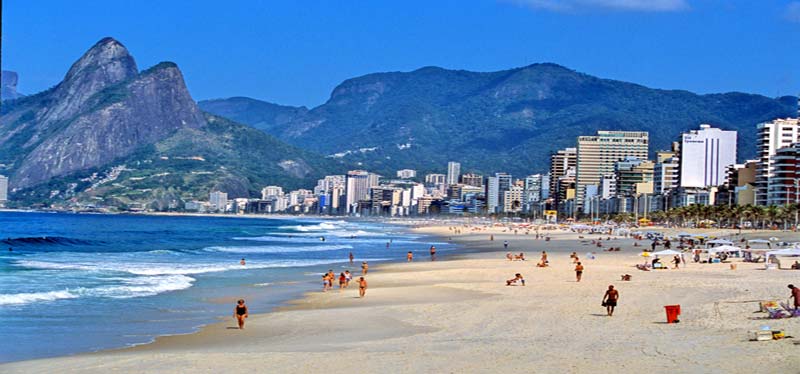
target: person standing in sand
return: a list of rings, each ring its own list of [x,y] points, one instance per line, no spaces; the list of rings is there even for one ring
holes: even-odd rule
[[[363,276],[359,278],[359,294],[362,299],[365,295],[365,294],[367,287],[367,282]]]
[[[581,262],[577,262],[577,264],[575,268],[576,276],[576,282],[580,282],[582,277],[582,272],[583,274],[584,267]]]
[[[790,299],[794,298],[794,308],[796,309],[800,308],[800,288],[796,287],[792,284],[789,284],[788,287],[791,291]]]
[[[345,288],[347,288],[349,287],[349,283],[352,279],[352,275],[349,270],[346,270],[345,273]]]
[[[615,308],[617,304],[619,297],[619,292],[615,289],[613,285],[609,285],[608,289],[605,294],[603,300],[602,305],[606,307],[608,316],[612,316]]]
[[[368,271],[368,265],[366,261],[363,261],[362,264],[362,275],[366,275]]]
[[[243,299],[239,299],[236,306],[234,310],[234,316],[237,320],[239,329],[244,329],[245,319],[248,318],[248,309]]]

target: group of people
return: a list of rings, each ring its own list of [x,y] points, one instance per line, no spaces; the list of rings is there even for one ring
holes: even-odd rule
[[[323,287],[323,292],[326,292],[332,289],[335,282],[337,278],[331,268],[329,271],[322,275]],[[341,293],[343,289],[348,287],[350,282],[352,279],[352,275],[349,270],[344,271],[346,272],[341,272],[338,278],[339,290]],[[366,265],[366,262],[363,263]]]

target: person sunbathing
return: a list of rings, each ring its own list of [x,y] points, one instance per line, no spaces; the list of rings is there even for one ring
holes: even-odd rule
[[[621,275],[621,280],[624,281],[630,281],[632,277],[630,274],[623,274],[625,275]]]
[[[521,252],[520,254],[515,256],[515,260],[518,260],[525,261],[524,253]]]
[[[512,286],[510,285],[515,284],[518,282],[520,282],[522,286],[525,286],[525,281],[523,277],[520,273],[516,273],[514,278],[507,280],[507,286]]]
[[[509,261],[513,261],[513,256],[511,252],[507,252],[506,257]]]

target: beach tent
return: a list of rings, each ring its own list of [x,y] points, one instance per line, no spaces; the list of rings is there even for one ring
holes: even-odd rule
[[[651,255],[664,256],[675,255],[679,255],[682,253],[681,252],[673,250],[661,250],[663,251],[652,252]]]
[[[800,248],[785,248],[787,249],[776,250],[767,252],[766,254],[767,258],[770,256],[800,256]]]
[[[729,245],[723,245],[721,246],[706,249],[710,254],[712,253],[727,252],[739,252],[743,250],[741,248]]]
[[[733,242],[729,240],[721,239],[717,239],[709,241],[708,240],[707,244],[716,244],[729,245],[727,246],[733,245]]]

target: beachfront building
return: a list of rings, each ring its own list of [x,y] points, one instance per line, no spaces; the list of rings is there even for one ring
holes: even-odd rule
[[[318,201],[317,206],[318,213],[323,214],[341,214],[345,213],[342,208],[346,206],[344,199],[345,195],[345,187],[346,179],[344,175],[329,175],[317,181],[317,185],[314,189],[314,193],[317,197]]]
[[[0,207],[4,207],[7,203],[8,199],[8,178],[4,176],[0,175]]]
[[[664,159],[656,163],[653,170],[654,174],[653,178],[654,184],[654,193],[659,194],[665,194],[679,186],[679,157],[675,156]]]
[[[459,183],[459,178],[461,171],[461,164],[457,162],[451,162],[448,162],[447,171],[446,184],[450,185],[451,184],[455,184]]]
[[[547,175],[539,174],[536,174],[525,177],[524,181],[524,194],[523,201],[524,205],[523,210],[527,212],[531,212],[535,206],[538,206],[540,202],[548,198],[549,194],[549,178]]]
[[[470,173],[466,174],[461,175],[461,183],[465,185],[473,186],[478,187],[484,187],[484,179],[482,175],[472,174],[474,173]]]
[[[498,213],[502,212],[505,205],[504,196],[505,198],[505,192],[511,188],[512,184],[512,178],[510,174],[504,173],[496,173],[495,176],[489,177],[487,179],[486,194],[486,205],[489,214]]]
[[[699,130],[692,130],[681,135],[679,181],[679,186],[687,188],[702,188],[722,185],[725,181],[727,167],[736,163],[736,150],[737,132],[718,129],[702,123]]]
[[[644,160],[634,157],[628,157],[615,163],[616,194],[619,196],[637,196],[644,193],[653,194],[652,184],[653,180],[654,163],[648,160]]]
[[[409,169],[401,169],[403,170],[399,170],[396,172],[397,178],[404,179],[409,179],[416,178],[417,173],[415,170]]]
[[[210,207],[210,211],[215,212],[225,212],[227,208],[228,202],[228,197],[226,192],[215,191],[210,193],[209,201]]]
[[[514,185],[504,192],[503,201],[503,213],[519,213],[523,211],[524,205],[524,195],[525,191],[523,186],[519,185]]]
[[[370,201],[370,188],[378,185],[380,177],[376,174],[361,170],[353,170],[347,172],[345,184],[345,200],[348,214],[360,214],[359,202]]]
[[[732,194],[729,198],[729,205],[751,205],[755,204],[755,184],[759,161],[757,160],[748,160],[743,164],[739,164],[729,167],[726,186]]]
[[[550,156],[550,167],[549,174],[550,184],[549,188],[553,203],[553,207],[557,210],[558,204],[563,198],[565,191],[559,190],[559,179],[568,174],[570,170],[574,172],[577,162],[577,148],[564,148],[566,149],[559,150]]]
[[[778,149],[790,146],[790,145],[799,141],[798,137],[800,125],[797,118],[785,118],[757,124],[757,143],[758,159],[759,163],[756,176],[755,187],[755,203],[758,205],[767,205],[768,199],[769,178],[773,175],[772,158]]]
[[[278,186],[268,186],[263,188],[261,192],[262,198],[266,200],[270,197],[283,197],[284,193],[282,187]]]
[[[767,193],[767,205],[786,205],[800,202],[800,173],[798,170],[798,158],[800,158],[800,143],[796,143],[790,146],[777,149],[774,155],[770,157],[772,171],[772,175],[769,177]]]
[[[615,163],[627,157],[634,157],[644,160],[648,157],[648,133],[635,131],[598,131],[596,135],[578,137],[576,173],[576,204],[583,205],[586,186],[591,185],[599,185],[601,176],[605,174],[615,172]]]

